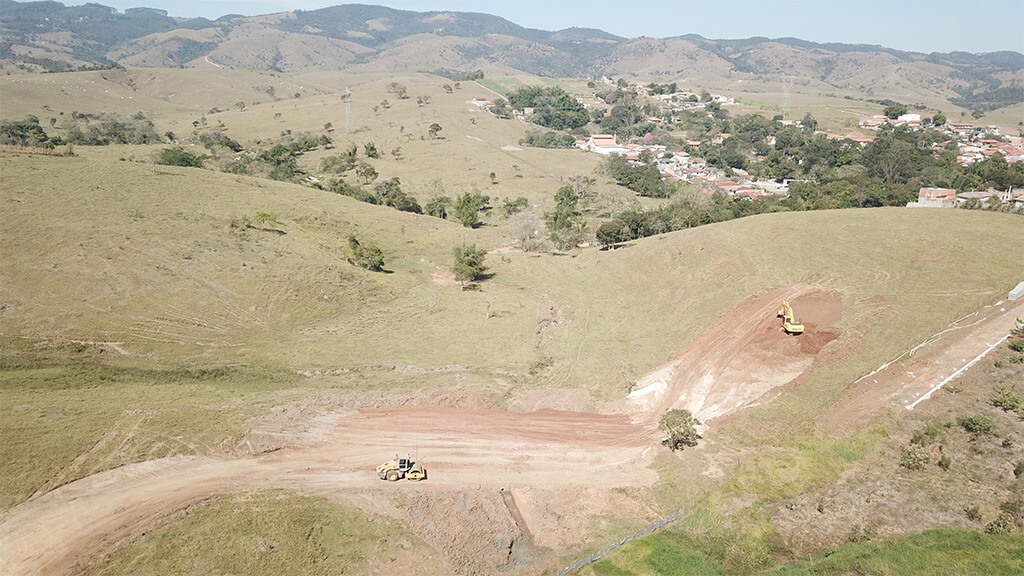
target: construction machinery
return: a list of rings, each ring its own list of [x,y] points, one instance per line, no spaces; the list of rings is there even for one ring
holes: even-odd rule
[[[782,308],[778,311],[777,316],[782,318],[782,326],[784,331],[788,334],[794,335],[803,333],[805,329],[803,324],[802,324],[795,319],[792,308],[787,300],[782,300]]]
[[[380,479],[391,481],[396,481],[403,478],[417,481],[426,479],[426,470],[420,463],[414,462],[408,454],[400,455],[396,455],[394,459],[384,463],[377,467],[377,473]]]

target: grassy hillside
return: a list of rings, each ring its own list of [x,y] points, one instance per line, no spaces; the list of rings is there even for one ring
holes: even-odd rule
[[[638,378],[666,362],[747,297],[781,287],[808,286],[839,295],[837,352],[777,397],[720,424],[704,451],[658,457],[661,480],[644,499],[655,511],[684,502],[714,507],[708,523],[728,522],[736,501],[772,502],[831,483],[878,445],[880,430],[838,439],[824,434],[813,422],[853,381],[965,315],[1000,298],[1024,276],[1017,245],[1023,225],[1019,216],[967,210],[866,209],[769,214],[637,240],[619,249],[524,253],[514,249],[514,225],[493,209],[479,228],[368,204],[312,187],[201,169],[153,165],[152,155],[168,145],[76,147],[77,157],[0,154],[0,358],[4,387],[0,418],[5,467],[0,475],[0,510],[83,476],[129,463],[178,454],[240,454],[281,446],[246,444],[260,416],[298,411],[305,415],[386,403],[421,388],[470,394],[501,407],[532,391],[581,390],[579,409],[622,398]],[[424,203],[436,195],[480,191],[499,207],[503,198],[524,197],[538,216],[553,207],[553,193],[569,176],[594,176],[601,209],[631,201],[631,193],[603,180],[597,157],[573,150],[522,149],[516,145],[529,125],[493,118],[466,101],[487,90],[468,81],[449,94],[442,79],[420,74],[335,74],[311,71],[284,77],[221,71],[110,71],[3,79],[5,115],[141,110],[190,151],[193,123],[203,118],[246,145],[272,146],[285,131],[331,134],[333,148],[307,152],[299,162],[316,177],[320,159],[354,144],[375,143],[383,157],[370,160],[382,179],[400,177],[402,188]],[[491,275],[477,290],[464,290],[451,274],[452,248],[464,242],[484,248]],[[735,516],[753,527],[747,531],[713,532],[739,541],[729,559],[764,550],[774,538],[758,505]],[[350,233],[383,249],[385,272],[371,273],[347,262]],[[196,524],[225,525],[231,502],[216,502]],[[181,526],[137,544],[152,553]],[[345,86],[352,87],[352,132],[345,132]],[[272,224],[249,226],[258,211],[275,215]],[[387,85],[406,83],[409,97],[401,100]],[[432,123],[442,126],[441,139],[426,135]],[[521,78],[493,84],[510,89]]]

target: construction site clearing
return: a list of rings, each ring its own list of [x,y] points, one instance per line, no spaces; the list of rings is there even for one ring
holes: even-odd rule
[[[557,394],[533,411],[519,412],[484,407],[471,395],[451,408],[418,403],[415,394],[402,407],[366,408],[321,417],[285,448],[261,454],[228,458],[178,456],[129,465],[90,476],[36,496],[9,510],[0,524],[0,574],[71,574],[211,497],[248,490],[280,488],[325,497],[331,501],[399,519],[442,555],[438,570],[461,574],[533,573],[556,566],[558,556],[581,546],[592,517],[650,515],[632,488],[649,487],[659,480],[651,464],[665,448],[659,446],[658,417],[671,408],[689,409],[708,429],[740,410],[767,401],[812,369],[853,353],[860,335],[841,331],[842,296],[806,285],[776,289],[745,299],[665,365],[644,376],[626,399],[601,405],[591,412]],[[821,416],[833,431],[858,426],[877,412],[904,408],[1012,329],[1024,312],[1024,300],[992,305],[936,335],[904,361],[882,367],[853,384],[838,404]],[[793,339],[781,332],[775,312],[783,299],[799,312],[805,331]],[[432,464],[430,482],[394,482],[427,478],[425,469],[406,454],[379,466],[380,455],[412,448]],[[716,473],[699,448],[689,454],[696,474]],[[401,500],[379,496],[404,493]]]

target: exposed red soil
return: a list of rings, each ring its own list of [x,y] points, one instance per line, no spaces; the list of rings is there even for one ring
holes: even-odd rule
[[[649,421],[674,408],[687,409],[703,422],[718,418],[754,404],[771,391],[792,382],[812,367],[820,352],[840,335],[835,326],[842,314],[841,295],[808,287],[795,286],[777,289],[750,297],[728,312],[673,360],[640,380],[636,389],[629,395],[627,407],[638,420]],[[805,332],[797,336],[784,334],[777,312],[783,299],[788,299],[798,320],[805,325]]]

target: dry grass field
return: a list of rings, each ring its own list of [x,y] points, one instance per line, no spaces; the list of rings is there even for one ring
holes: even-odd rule
[[[479,228],[365,203],[307,186],[193,168],[153,165],[152,154],[164,146],[77,147],[74,158],[0,155],[0,312],[2,367],[0,521],[58,487],[106,470],[172,456],[235,458],[307,442],[311,422],[364,408],[418,404],[523,411],[550,409],[613,413],[639,379],[672,359],[743,302],[773,291],[814,289],[836,301],[834,335],[809,368],[758,405],[714,421],[701,448],[672,454],[659,446],[650,421],[651,468],[659,477],[651,486],[583,486],[575,493],[524,485],[524,516],[542,525],[583,497],[616,504],[564,520],[589,528],[534,556],[548,560],[516,567],[522,575],[547,570],[550,559],[604,546],[623,529],[680,506],[703,507],[716,527],[755,522],[737,533],[751,546],[726,553],[726,564],[771,543],[770,519],[748,504],[775,502],[831,484],[886,436],[884,424],[849,434],[830,434],[815,421],[861,377],[965,316],[997,301],[1024,276],[1018,244],[1024,225],[1019,216],[975,211],[879,209],[776,213],[647,238],[607,252],[592,247],[564,253],[518,251],[510,222],[493,209]],[[502,198],[525,197],[538,215],[553,207],[553,194],[567,177],[596,177],[600,202],[632,196],[600,176],[598,159],[578,151],[521,148],[525,123],[497,120],[466,101],[486,91],[470,82],[447,94],[443,79],[418,74],[266,75],[245,72],[137,70],[104,80],[101,72],[3,78],[4,116],[139,110],[183,144],[201,115],[244,144],[276,142],[284,130],[321,133],[332,123],[333,150],[314,150],[299,160],[315,175],[320,157],[372,141],[383,154],[372,162],[383,180],[395,176],[422,204],[438,193],[482,192],[498,207]],[[185,516],[135,543],[91,573],[239,571],[273,574],[275,564],[223,564],[223,552],[252,550],[254,509],[287,523],[333,526],[305,544],[293,533],[267,537],[287,545],[287,559],[309,553],[308,571],[373,573],[393,562],[415,566],[411,551],[432,547],[443,571],[473,572],[463,561],[473,551],[445,549],[430,529],[409,519],[414,505],[364,486],[356,490],[319,488],[307,496],[327,497],[331,504],[276,493],[220,497],[194,514],[162,509],[167,518]],[[468,292],[451,276],[452,248],[464,242],[485,248],[490,277]],[[189,534],[220,533],[229,534],[218,552],[191,543],[186,554],[212,561],[191,568],[164,563],[167,547]],[[384,250],[385,272],[374,274],[346,262],[350,232]],[[258,212],[273,212],[277,223],[265,230],[240,224]],[[345,133],[344,87],[352,89],[353,133]],[[323,546],[352,547],[354,557],[316,556]],[[764,319],[740,319],[731,327],[738,339]],[[476,498],[441,482],[444,498]],[[387,91],[391,81],[408,86],[408,100]],[[376,536],[350,540],[370,523]],[[442,125],[441,138],[428,138],[431,123]]]

